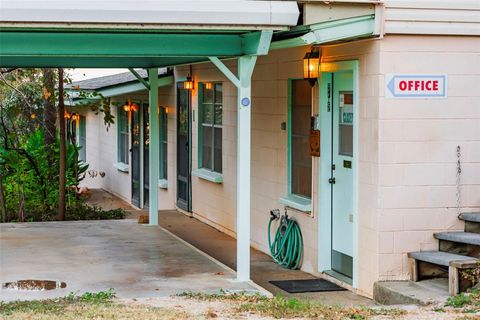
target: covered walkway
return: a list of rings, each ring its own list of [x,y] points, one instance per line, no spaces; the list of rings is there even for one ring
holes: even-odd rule
[[[251,79],[257,57],[268,53],[274,31],[285,30],[298,23],[299,10],[296,2],[288,1],[158,1],[143,0],[132,2],[119,2],[112,6],[110,1],[101,2],[89,0],[80,2],[51,0],[35,1],[2,0],[0,15],[0,67],[7,68],[30,67],[52,67],[77,68],[86,67],[109,68],[129,68],[137,78],[141,78],[133,68],[148,68],[148,81],[140,81],[149,91],[149,106],[158,106],[158,68],[210,61],[237,87],[237,164],[237,281],[250,281],[250,208],[251,108]],[[151,108],[149,115],[149,139],[151,147],[149,151],[149,190],[158,189],[159,171],[159,108]],[[151,192],[149,202],[149,220],[151,225],[158,225],[158,192]],[[221,59],[234,59],[238,60],[236,74],[225,65]]]
[[[112,288],[120,299],[137,299],[169,296],[188,291],[194,291],[208,293],[218,293],[220,289],[258,291],[248,282],[234,282],[235,273],[159,227],[139,225],[134,220],[28,223],[0,224],[0,284],[22,280],[52,280],[66,283],[66,287],[44,291],[32,291],[0,288],[0,301],[45,299],[55,297],[63,297],[72,292],[80,293],[106,291]]]

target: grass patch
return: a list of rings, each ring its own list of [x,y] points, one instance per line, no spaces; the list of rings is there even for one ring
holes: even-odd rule
[[[82,295],[77,295],[72,293],[65,297],[56,299],[29,301],[0,302],[0,318],[7,317],[9,319],[22,320],[27,319],[58,320],[63,319],[67,320],[106,319],[159,319],[172,320],[191,319],[192,317],[187,313],[179,310],[141,306],[122,305],[114,302],[115,293],[111,290],[94,293],[88,292]]]
[[[449,297],[446,301],[445,306],[459,309],[463,309],[463,311],[467,313],[471,313],[480,312],[480,289],[473,289],[467,293],[461,293],[453,297]]]
[[[63,298],[43,300],[25,301],[0,302],[0,315],[10,315],[14,313],[21,312],[40,314],[60,314],[73,304],[110,304],[115,296],[115,292],[111,289],[107,291],[101,291],[97,293],[93,293],[87,292],[83,295],[79,295],[72,293]]]
[[[230,293],[222,292],[219,294],[210,294],[186,292],[179,295],[186,298],[204,301],[212,301],[216,300],[235,303],[234,311],[237,313],[252,313],[264,316],[278,318],[315,318],[336,320],[351,319],[359,320],[368,319],[374,316],[389,316],[394,318],[405,314],[405,311],[396,309],[381,309],[362,307],[351,307],[329,306],[316,302],[292,298],[286,298],[278,296],[271,299],[257,294],[248,294],[243,292],[237,293]]]

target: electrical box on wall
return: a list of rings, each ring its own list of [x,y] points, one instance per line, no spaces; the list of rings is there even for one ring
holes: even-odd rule
[[[320,130],[320,121],[319,116],[318,114],[311,116],[311,130]]]

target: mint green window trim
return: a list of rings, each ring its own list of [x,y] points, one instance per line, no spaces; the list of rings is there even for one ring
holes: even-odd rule
[[[124,111],[120,105],[117,109],[117,159],[118,163],[122,163],[128,166],[129,162],[129,127],[128,122],[129,116],[128,112]]]
[[[203,169],[222,174],[222,162],[223,110],[223,87],[221,82],[211,82],[212,88],[206,89],[206,83],[199,83],[198,104],[198,165],[199,169]],[[212,90],[211,95],[207,101],[206,90]],[[216,177],[214,182],[221,180]],[[209,131],[209,137],[204,136]],[[198,177],[202,178],[206,175],[203,174]],[[209,153],[205,153],[209,149]],[[209,139],[207,142],[205,139]]]
[[[159,120],[160,125],[159,130],[159,149],[160,153],[159,170],[159,179],[167,181],[168,177],[168,120],[167,107],[160,107]],[[163,182],[161,188],[166,188]]]

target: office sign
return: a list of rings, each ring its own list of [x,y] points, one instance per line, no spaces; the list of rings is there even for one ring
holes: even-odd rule
[[[392,74],[387,74],[385,79],[386,86],[385,97],[391,99],[413,98],[424,99],[432,99],[430,98],[442,99],[447,98],[447,75],[414,75]]]

